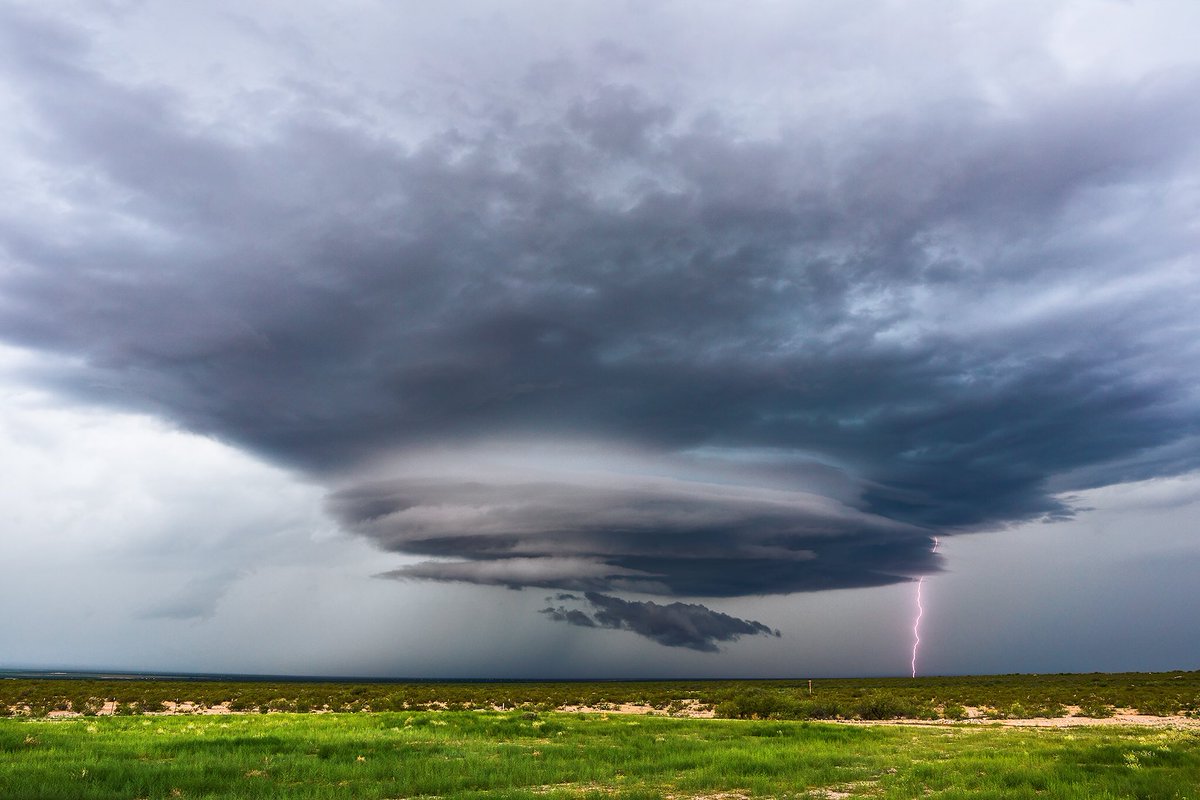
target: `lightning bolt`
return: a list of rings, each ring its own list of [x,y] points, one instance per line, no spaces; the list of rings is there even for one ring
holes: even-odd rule
[[[921,641],[919,632],[921,620],[923,616],[924,610],[922,598],[922,590],[925,577],[923,575],[918,579],[916,591],[916,603],[917,613],[913,625],[913,642],[911,663],[912,677],[916,678],[918,653]],[[931,553],[936,554],[939,544],[938,538],[934,537]]]

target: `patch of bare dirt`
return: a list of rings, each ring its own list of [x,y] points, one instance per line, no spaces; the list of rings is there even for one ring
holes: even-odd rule
[[[999,721],[1002,725],[1016,727],[1053,727],[1057,728],[1087,726],[1136,726],[1170,728],[1200,728],[1200,718],[1192,718],[1181,716],[1155,716],[1139,714],[1132,710],[1118,710],[1112,717],[1098,718],[1075,716],[1003,720]]]
[[[957,721],[944,719],[930,720],[907,719],[885,720],[826,720],[837,724],[860,725],[901,725],[924,726],[969,725],[999,725],[1009,727],[1032,727],[1063,728],[1093,726],[1136,726],[1154,728],[1200,729],[1200,717],[1170,716],[1155,716],[1140,714],[1134,709],[1116,709],[1111,717],[1098,718],[1082,716],[1078,707],[1068,707],[1066,716],[1045,718],[1001,719],[988,718],[980,708],[966,708],[966,719]],[[578,713],[662,716],[697,719],[709,719],[715,717],[713,709],[693,700],[677,701],[664,709],[641,704],[566,705],[555,710],[567,713]],[[188,702],[165,701],[161,710],[141,712],[147,716],[201,715],[224,715],[236,713],[225,703],[209,706]],[[118,713],[118,703],[107,700],[96,712],[95,716],[111,716]],[[50,710],[46,716],[53,719],[82,717],[82,713],[72,710]],[[31,712],[28,706],[9,707],[10,716],[26,716]],[[329,713],[329,709],[319,709],[308,713]],[[496,706],[492,710],[505,711],[513,709]]]
[[[677,701],[666,708],[658,708],[649,705],[633,704],[605,704],[597,706],[575,705],[567,705],[559,707],[557,711],[569,713],[607,713],[664,716],[691,718],[714,718],[714,711],[709,707],[705,706],[694,700]]]
[[[1099,718],[1080,716],[1046,717],[1014,719],[994,719],[981,716],[971,716],[959,721],[942,719],[932,720],[905,719],[885,720],[831,720],[839,724],[862,725],[899,725],[922,726],[973,725],[998,725],[1006,727],[1037,727],[1060,728],[1100,726],[1136,726],[1156,728],[1200,729],[1200,719],[1181,715],[1163,716],[1142,715],[1131,709],[1119,709],[1110,717]]]

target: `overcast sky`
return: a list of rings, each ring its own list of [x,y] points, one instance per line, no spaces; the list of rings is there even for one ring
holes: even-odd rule
[[[917,578],[925,576],[920,673],[1197,668],[1200,486],[1200,4],[1180,2],[348,3],[0,2],[0,604],[0,665],[439,677],[907,674]]]

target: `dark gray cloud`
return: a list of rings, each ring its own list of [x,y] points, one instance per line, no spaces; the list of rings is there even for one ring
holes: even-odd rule
[[[736,641],[743,636],[764,635],[779,637],[780,633],[757,621],[741,619],[709,609],[703,605],[675,602],[663,605],[653,602],[630,601],[590,591],[585,597],[593,609],[593,617],[578,609],[569,609],[561,606],[543,609],[542,613],[554,620],[582,627],[600,627],[632,631],[666,646],[687,648],[705,652],[718,652],[717,642]]]
[[[341,523],[387,550],[452,559],[420,562],[387,573],[388,577],[477,583],[513,587],[565,588],[576,591],[636,591],[649,594],[724,597],[888,584],[937,569],[928,529],[857,512],[831,500],[808,493],[672,480],[604,476],[601,483],[523,482],[493,478],[491,482],[425,478],[346,488],[331,495],[330,510]]]
[[[935,568],[930,537],[1071,515],[1064,492],[1200,467],[1194,210],[1200,70],[1193,63],[1131,79],[1071,80],[1056,74],[997,99],[968,75],[895,87],[903,103],[876,100],[869,86],[840,85],[837,103],[764,103],[763,86],[786,80],[818,98],[827,66],[775,67],[770,46],[743,45],[751,70],[729,85],[700,81],[703,60],[620,44],[620,29],[598,29],[581,44],[499,59],[513,67],[496,77],[468,58],[466,80],[422,77],[385,95],[291,74],[249,105],[235,86],[223,100],[252,114],[223,117],[165,78],[135,80],[112,71],[87,31],[6,9],[0,70],[21,114],[18,157],[50,199],[0,217],[0,339],[54,356],[30,377],[84,401],[146,410],[327,481],[333,516],[387,550],[436,559],[397,568],[396,577],[579,591],[722,597],[888,584]],[[531,477],[504,460],[557,441],[625,455],[615,473],[565,460]],[[868,51],[885,24],[841,42]]]
[[[562,606],[557,607],[548,607],[538,612],[546,615],[552,620],[564,622],[581,627],[597,627],[596,622],[584,612],[578,609],[568,609]]]

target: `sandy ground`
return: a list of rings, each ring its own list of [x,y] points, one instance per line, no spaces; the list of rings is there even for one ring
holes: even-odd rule
[[[1098,718],[1079,716],[1080,708],[1072,706],[1066,706],[1068,716],[1013,719],[987,719],[978,708],[966,707],[968,718],[957,722],[949,720],[925,720],[903,719],[878,721],[856,720],[835,720],[842,724],[867,725],[927,725],[941,726],[958,724],[975,725],[998,725],[1008,727],[1030,727],[1063,728],[1091,726],[1137,726],[1163,728],[1185,728],[1200,729],[1200,718],[1191,718],[1179,715],[1165,716],[1140,715],[1133,709],[1115,709],[1112,717]]]
[[[985,718],[981,709],[970,707],[965,708],[968,717],[960,722],[942,719],[934,720],[901,719],[891,720],[827,720],[834,723],[860,725],[925,725],[942,726],[956,724],[972,724],[976,725],[995,724],[1013,727],[1050,727],[1057,728],[1087,726],[1117,726],[1128,725],[1152,727],[1200,728],[1200,719],[1181,716],[1158,716],[1142,715],[1131,709],[1116,709],[1113,717],[1097,718],[1079,716],[1080,708],[1068,706],[1067,711],[1070,716],[1047,718],[1007,719],[1001,720]],[[578,713],[663,715],[692,718],[711,718],[715,716],[712,709],[704,707],[694,701],[687,701],[682,709],[673,711],[668,714],[651,706],[627,704],[607,707],[563,706],[558,711]]]
[[[1063,717],[1057,718],[1038,718],[998,721],[1003,725],[1017,727],[1053,727],[1057,728],[1083,726],[1114,726],[1127,725],[1154,727],[1189,728],[1200,729],[1200,718],[1192,718],[1180,716],[1169,716],[1163,717],[1138,714],[1134,711],[1125,710],[1109,718]]]
[[[696,701],[689,700],[680,702],[681,707],[667,712],[648,705],[629,704],[611,705],[600,707],[570,705],[559,707],[558,711],[570,713],[627,714],[654,715],[693,718],[711,718],[715,716],[712,709],[704,707]]]
[[[1105,718],[1078,717],[1080,709],[1067,706],[1068,716],[1048,718],[1006,719],[1001,720],[985,718],[979,709],[967,707],[967,719],[961,721],[904,719],[886,720],[822,720],[831,723],[853,725],[909,725],[928,726],[965,725],[997,725],[1009,727],[1030,727],[1063,728],[1087,726],[1134,726],[1164,728],[1200,729],[1200,719],[1181,716],[1153,716],[1138,714],[1134,709],[1116,709],[1113,716]],[[562,706],[557,711],[569,713],[648,715],[701,719],[714,718],[712,709],[704,707],[695,701],[684,701],[668,712],[646,705],[629,704],[597,706]],[[176,703],[167,701],[162,711],[144,712],[144,716],[200,715],[223,715],[235,713],[225,704],[204,707],[191,702]],[[56,710],[48,712],[47,717],[56,719],[81,717],[81,712]],[[108,701],[98,711],[97,716],[113,716],[116,711],[116,702]],[[28,713],[28,708],[10,708],[13,715]],[[494,707],[498,712],[511,709]],[[309,713],[329,713],[326,711],[315,711]]]
[[[142,712],[141,716],[162,716],[195,714],[200,715],[218,715],[235,713],[225,704],[213,706],[200,706],[192,702],[177,703],[170,701],[164,701],[164,707],[162,711]],[[47,718],[70,718],[83,716],[80,712],[65,710],[52,710],[47,713]],[[112,716],[116,714],[117,702],[108,700],[97,712],[96,716]],[[28,709],[14,708],[9,710],[15,714],[28,713]]]

